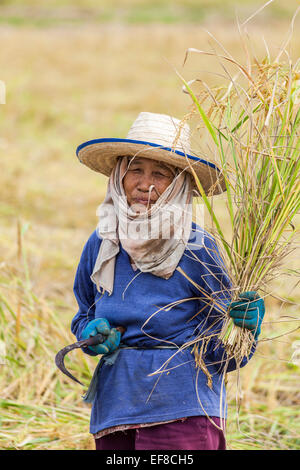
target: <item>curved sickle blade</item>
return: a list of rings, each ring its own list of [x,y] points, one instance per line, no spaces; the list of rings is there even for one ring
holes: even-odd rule
[[[67,354],[74,349],[84,347],[86,347],[103,343],[107,337],[99,332],[97,335],[88,338],[88,339],[76,342],[63,348],[56,354],[55,361],[57,367],[67,376],[76,382],[83,386],[84,384],[74,377],[66,368],[64,363],[64,359]],[[124,333],[126,329],[119,325],[116,329],[122,334]]]
[[[72,375],[66,368],[64,363],[64,359],[65,355],[72,349],[67,349],[70,347],[66,346],[68,347],[64,348],[58,352],[55,358],[55,361],[56,365],[63,373],[76,382],[82,385],[83,385],[82,382],[81,382]]]
[[[66,368],[64,363],[64,359],[66,355],[67,354],[74,349],[85,347],[102,343],[105,339],[105,337],[100,333],[96,335],[85,340],[79,341],[67,346],[62,349],[56,354],[55,361],[56,365],[63,373],[76,382],[82,385],[84,385],[80,381],[73,376]]]

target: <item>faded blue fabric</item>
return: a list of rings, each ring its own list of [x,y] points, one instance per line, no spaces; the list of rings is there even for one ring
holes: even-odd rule
[[[191,416],[206,415],[220,417],[226,417],[226,397],[223,372],[226,364],[227,372],[237,368],[235,360],[227,358],[224,348],[216,341],[223,322],[223,312],[227,310],[232,297],[230,281],[213,238],[199,227],[193,224],[189,243],[179,263],[178,268],[168,280],[150,274],[133,270],[127,252],[121,247],[116,259],[113,295],[99,293],[90,278],[99,249],[101,240],[95,231],[85,244],[77,270],[74,285],[74,292],[79,309],[72,321],[71,330],[79,341],[86,325],[96,318],[106,318],[111,327],[124,326],[126,330],[121,339],[122,345],[132,348],[119,348],[113,366],[102,362],[91,412],[90,432],[94,434],[104,429],[115,425],[160,422]],[[205,364],[212,377],[212,388],[208,387],[206,374],[197,368],[190,347],[185,349],[179,348],[209,334],[211,338],[206,351]],[[254,352],[254,345],[251,355],[243,360],[241,367],[245,365]],[[94,356],[94,352],[85,347],[85,353]],[[199,243],[199,233],[203,235],[203,243]],[[173,346],[178,349],[168,349],[163,346]],[[210,298],[215,300],[212,306]]]
[[[101,367],[105,364],[110,366],[114,364],[119,354],[121,348],[134,349],[134,347],[128,347],[122,344],[121,343],[119,349],[107,354],[103,355],[100,360],[95,370],[87,391],[83,397],[83,401],[87,403],[92,403],[95,397],[100,376]],[[175,346],[166,346],[166,348],[177,349]],[[137,349],[142,349],[141,347]]]
[[[104,363],[111,366],[114,364],[120,351],[120,349],[118,349],[108,354],[103,355],[100,360],[95,370],[91,381],[89,385],[89,387],[86,393],[83,397],[83,401],[87,403],[92,403],[95,397],[99,378],[101,369]]]

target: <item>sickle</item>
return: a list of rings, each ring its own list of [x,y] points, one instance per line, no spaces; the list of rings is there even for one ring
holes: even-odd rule
[[[64,363],[64,359],[67,354],[74,349],[84,347],[86,347],[103,343],[108,337],[100,333],[96,335],[84,340],[79,341],[65,347],[58,352],[55,357],[55,361],[56,365],[63,373],[76,382],[83,385],[80,381],[73,376],[66,368]],[[115,328],[122,333],[121,334],[125,333],[125,328],[121,326]]]

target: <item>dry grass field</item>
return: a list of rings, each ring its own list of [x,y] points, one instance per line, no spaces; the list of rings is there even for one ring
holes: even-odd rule
[[[91,171],[79,163],[75,154],[76,147],[86,140],[102,137],[124,137],[139,111],[166,113],[181,118],[189,111],[190,99],[183,93],[176,69],[188,80],[200,76],[207,81],[215,81],[210,60],[199,55],[191,57],[183,67],[185,52],[190,47],[209,50],[213,42],[208,30],[236,57],[242,60],[244,52],[241,46],[235,20],[235,3],[231,1],[195,1],[178,2],[134,1],[117,2],[113,9],[110,2],[67,1],[27,2],[18,1],[0,2],[0,79],[6,84],[6,103],[0,106],[0,217],[0,449],[94,449],[93,441],[88,432],[89,407],[81,402],[82,387],[65,378],[54,365],[55,352],[75,340],[69,330],[71,320],[77,309],[72,290],[75,271],[84,243],[97,224],[96,210],[105,195],[107,179]],[[266,315],[259,346],[255,356],[240,374],[231,373],[228,382],[229,410],[227,433],[228,448],[233,450],[300,449],[299,410],[299,373],[300,339],[298,331],[300,294],[295,273],[298,261],[293,254],[282,269],[283,274],[273,287],[277,294],[289,302],[268,298]],[[275,2],[247,25],[257,56],[266,54],[265,42],[276,52],[288,34],[291,19],[298,2],[285,0]],[[87,385],[97,361],[77,350],[66,362],[68,368]],[[251,15],[263,2],[240,2],[240,17],[242,21]],[[295,60],[300,54],[300,17],[295,22],[292,54]],[[222,195],[216,202],[216,208],[222,211]]]

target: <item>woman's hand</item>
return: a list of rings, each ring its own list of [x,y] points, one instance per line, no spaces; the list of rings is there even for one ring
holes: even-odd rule
[[[257,292],[250,291],[239,294],[239,300],[232,302],[229,306],[229,315],[233,318],[234,324],[240,327],[243,327],[251,331],[256,341],[261,331],[261,324],[263,320],[265,312],[265,307],[264,300],[260,298]]]
[[[86,339],[92,336],[94,336],[100,333],[107,337],[104,342],[95,346],[88,346],[92,351],[98,354],[107,354],[112,352],[116,350],[120,344],[121,336],[121,332],[113,328],[111,329],[108,321],[104,318],[98,318],[88,323],[86,327],[83,331],[81,337],[82,339]]]

